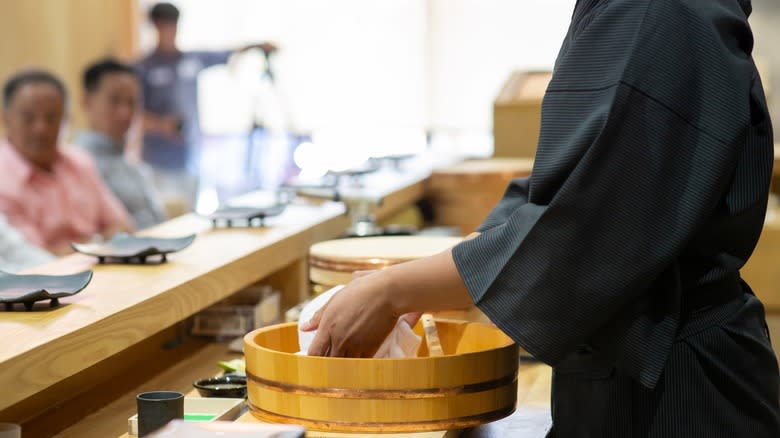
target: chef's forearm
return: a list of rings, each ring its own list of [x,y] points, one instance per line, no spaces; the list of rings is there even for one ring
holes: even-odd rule
[[[384,292],[389,294],[389,301],[398,315],[412,312],[430,312],[461,309],[469,308],[474,305],[469,293],[457,270],[450,250],[430,257],[394,266],[381,272],[379,280],[385,282]]]

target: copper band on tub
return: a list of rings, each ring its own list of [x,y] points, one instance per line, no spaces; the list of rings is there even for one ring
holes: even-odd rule
[[[374,432],[378,430],[385,432],[397,433],[463,429],[477,426],[499,420],[512,414],[516,410],[514,405],[477,415],[438,420],[417,421],[409,422],[346,422],[326,420],[316,420],[282,415],[264,410],[250,402],[248,402],[251,411],[266,420],[276,423],[300,425],[312,430],[327,431]]]
[[[415,258],[403,259],[395,259],[391,260],[379,258],[370,258],[351,260],[330,260],[326,258],[322,258],[315,256],[309,256],[309,263],[310,267],[331,271],[351,273],[355,271],[383,269],[394,265],[409,261],[415,260]]]
[[[303,395],[330,398],[361,399],[421,399],[450,397],[455,395],[482,392],[499,388],[516,383],[517,373],[489,381],[447,388],[393,389],[364,389],[342,388],[321,388],[276,382],[264,379],[247,372],[247,377],[253,382],[273,391]]]

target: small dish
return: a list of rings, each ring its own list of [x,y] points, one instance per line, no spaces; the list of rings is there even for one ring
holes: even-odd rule
[[[115,259],[128,264],[134,259],[141,263],[146,263],[147,257],[161,255],[161,263],[167,262],[167,254],[180,251],[191,245],[196,237],[194,234],[179,238],[161,238],[134,236],[124,233],[118,233],[106,242],[90,244],[71,243],[71,247],[78,252],[98,258],[99,263],[104,263],[109,259]]]
[[[252,226],[257,221],[261,227],[265,225],[265,219],[269,217],[277,216],[285,211],[287,205],[282,203],[278,203],[265,207],[239,206],[227,206],[219,209],[207,217],[212,221],[212,225],[216,227],[221,222],[230,228],[237,222],[241,222],[246,221],[248,226]]]
[[[229,374],[221,376],[203,379],[194,382],[193,385],[202,397],[231,398],[245,398],[247,393],[247,383],[246,376]]]
[[[71,275],[54,276],[48,275],[16,275],[0,271],[0,303],[5,304],[5,310],[13,310],[14,303],[22,303],[28,311],[32,310],[34,303],[38,301],[50,300],[50,306],[55,307],[59,305],[59,298],[75,295],[84,289],[91,282],[93,271],[88,271]]]

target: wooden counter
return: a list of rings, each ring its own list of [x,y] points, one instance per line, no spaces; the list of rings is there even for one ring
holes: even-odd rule
[[[94,257],[71,255],[30,271],[35,273],[64,274],[93,269],[95,274],[89,286],[77,296],[61,299],[62,305],[54,310],[40,303],[33,311],[0,312],[0,335],[4,340],[0,355],[0,384],[4,389],[0,398],[0,420],[23,424],[24,437],[51,436],[110,402],[121,393],[165,370],[176,366],[189,357],[185,347],[171,348],[182,339],[180,323],[190,316],[246,287],[262,280],[282,291],[282,308],[292,306],[308,296],[306,258],[311,244],[338,237],[350,223],[342,203],[324,202],[315,204],[294,203],[280,216],[267,220],[267,228],[212,229],[210,221],[194,215],[183,216],[146,231],[144,235],[174,237],[195,233],[199,235],[190,248],[169,256],[168,263],[157,265],[97,265]],[[355,189],[354,196],[373,197],[384,200],[374,213],[381,219],[415,202],[423,196],[427,173],[382,176],[382,185],[372,183],[370,188]]]
[[[123,393],[114,400],[84,418],[76,424],[58,433],[57,437],[68,438],[88,438],[129,437],[127,419],[136,413],[136,402],[135,397],[138,393],[162,389],[182,392],[188,397],[200,397],[192,385],[195,380],[218,374],[217,361],[241,357],[237,354],[229,352],[227,344],[208,343],[195,339],[190,339],[182,345],[182,352],[178,362],[156,373],[141,383],[124,389]]]
[[[63,300],[60,308],[29,312],[3,312],[0,318],[0,335],[4,340],[0,356],[0,386],[6,389],[0,399],[0,420],[23,422],[49,405],[54,397],[60,399],[83,385],[82,380],[58,389],[56,394],[36,400],[33,396],[55,386],[62,386],[67,380],[146,339],[243,288],[256,282],[305,258],[308,247],[315,242],[338,235],[347,224],[341,204],[329,203],[318,207],[292,206],[282,215],[269,221],[269,227],[253,229],[212,229],[209,221],[192,215],[174,219],[144,234],[162,236],[176,236],[199,233],[192,247],[171,256],[166,264],[148,266],[120,265],[95,265],[95,258],[79,255],[68,256],[33,271],[54,274],[93,269],[95,274],[90,285],[78,295]],[[300,269],[300,285],[287,290],[283,301],[297,303],[305,292],[305,269]]]
[[[127,420],[135,411],[135,394],[147,390],[157,389],[161,387],[186,393],[188,397],[198,397],[197,391],[192,390],[191,384],[196,378],[205,376],[214,370],[214,361],[219,358],[229,357],[225,346],[212,344],[202,346],[181,363],[162,372],[149,381],[130,390],[122,397],[104,407],[99,411],[58,435],[64,438],[98,438],[111,437],[130,438],[127,432]],[[437,438],[472,437],[487,438],[511,436],[506,433],[507,429],[516,428],[517,418],[525,419],[531,416],[549,416],[551,381],[551,368],[541,363],[521,363],[520,372],[518,376],[518,397],[516,413],[502,420],[473,429],[462,431],[436,432],[392,435],[387,434],[375,435],[387,438],[397,437],[410,438]],[[315,438],[331,438],[340,437],[354,438],[360,435],[309,432],[306,437]],[[247,412],[238,419],[239,422],[259,422],[252,414]],[[539,437],[544,436],[542,432],[523,434],[518,436]]]

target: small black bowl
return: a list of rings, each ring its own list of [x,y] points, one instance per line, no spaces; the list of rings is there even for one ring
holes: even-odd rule
[[[222,375],[224,376],[201,379],[192,384],[198,391],[202,397],[231,398],[246,398],[247,390],[246,376],[230,375]]]

